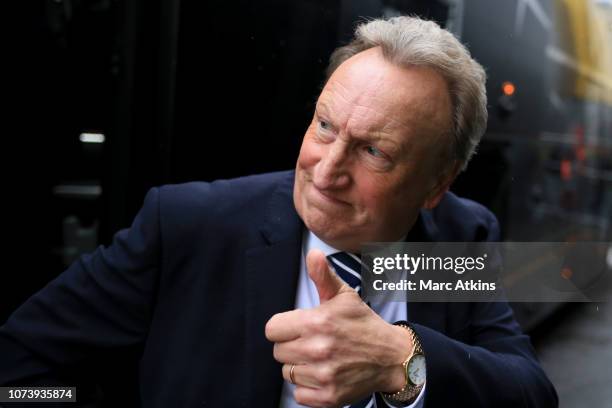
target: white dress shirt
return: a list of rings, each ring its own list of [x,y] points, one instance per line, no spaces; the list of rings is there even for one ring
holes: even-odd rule
[[[303,235],[302,244],[302,251],[295,306],[295,309],[307,309],[315,307],[319,305],[319,299],[318,292],[314,283],[310,278],[307,272],[305,259],[308,252],[313,249],[320,249],[326,256],[340,251],[326,244],[310,231],[305,230]],[[405,302],[392,301],[388,302],[371,303],[370,307],[386,321],[392,323],[401,320],[407,320],[407,310]],[[296,403],[293,397],[295,386],[287,381],[284,381],[280,404],[280,408],[294,408],[305,407]],[[417,398],[408,408],[422,408],[424,402],[425,386]],[[367,408],[377,407],[375,401],[372,406]]]

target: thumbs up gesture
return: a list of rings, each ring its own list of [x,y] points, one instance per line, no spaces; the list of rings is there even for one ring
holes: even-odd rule
[[[355,294],[357,293],[349,286],[331,269],[323,252],[318,250],[311,250],[307,255],[306,259],[307,269],[309,276],[314,282],[318,292],[320,304],[322,304],[330,300],[340,293]]]
[[[359,401],[377,391],[390,392],[398,391],[404,386],[405,378],[401,364],[413,350],[409,349],[411,342],[407,331],[386,322],[370,309],[352,288],[345,283],[329,266],[325,256],[321,251],[313,250],[308,253],[306,260],[308,273],[318,290],[320,305],[312,309],[304,310],[299,309],[274,315],[266,324],[266,338],[274,344],[274,358],[283,364],[282,373],[285,380],[295,383],[294,398],[298,404],[314,407],[329,407],[342,406]]]

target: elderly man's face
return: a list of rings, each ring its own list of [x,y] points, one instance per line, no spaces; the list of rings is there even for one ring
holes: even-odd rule
[[[373,241],[393,241],[399,239],[411,229],[421,207],[431,208],[435,206],[454,177],[455,171],[444,172],[442,159],[449,148],[448,130],[451,123],[451,104],[446,83],[440,74],[428,68],[400,68],[383,59],[381,50],[377,47],[359,53],[342,64],[329,79],[318,100],[313,120],[305,135],[296,167],[294,202],[298,213],[307,227],[321,239],[338,249],[357,252],[363,243]]]

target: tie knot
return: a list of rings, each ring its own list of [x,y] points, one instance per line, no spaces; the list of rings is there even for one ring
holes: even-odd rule
[[[337,252],[326,257],[335,271],[345,282],[359,293],[361,288],[361,262],[359,256],[346,252]]]

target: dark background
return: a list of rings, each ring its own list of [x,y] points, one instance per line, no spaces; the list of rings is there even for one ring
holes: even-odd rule
[[[572,13],[555,1],[539,1],[548,22],[528,6],[520,17],[518,1],[497,2],[494,10],[486,0],[456,1],[365,0],[237,1],[165,0],[31,0],[12,3],[4,15],[11,34],[5,36],[5,109],[3,161],[4,260],[0,284],[0,324],[17,307],[82,254],[109,243],[118,230],[129,226],[148,188],[161,184],[222,178],[292,168],[324,78],[324,71],[332,49],[349,41],[355,23],[365,18],[413,13],[435,20],[456,34],[487,69],[490,121],[479,153],[451,189],[488,206],[500,219],[504,239],[529,241],[612,240],[612,92],[608,93],[609,100],[586,97],[576,92],[580,74],[555,56],[560,53],[578,60],[582,43],[602,44],[572,29]],[[526,329],[535,327],[559,305],[517,305],[517,316]],[[79,135],[88,132],[105,134],[104,144],[81,143]],[[135,371],[125,370],[126,389],[117,388],[115,398],[129,392]],[[515,83],[517,91],[512,97],[504,97],[500,88],[506,80]]]
[[[65,269],[80,254],[109,243],[115,231],[129,226],[148,188],[161,184],[222,178],[292,168],[324,78],[328,58],[334,48],[348,42],[356,23],[370,17],[416,14],[435,20],[459,37],[488,72],[489,129],[468,171],[461,175],[451,189],[488,206],[500,220],[504,239],[529,241],[612,240],[612,110],[609,103],[576,93],[581,77],[565,63],[550,57],[552,49],[580,62],[580,47],[607,43],[574,29],[573,11],[553,1],[541,1],[543,16],[525,5],[522,15],[518,3],[501,2],[492,11],[484,0],[287,1],[105,0],[35,0],[13,4],[6,16],[14,24],[5,55],[11,74],[6,76],[8,107],[4,129],[5,229],[7,238],[0,313],[0,322],[37,289]],[[82,143],[78,137],[87,131],[105,135],[105,143]],[[501,85],[510,80],[518,89],[512,97],[502,96]]]

